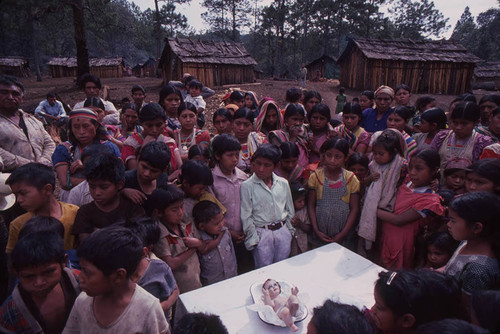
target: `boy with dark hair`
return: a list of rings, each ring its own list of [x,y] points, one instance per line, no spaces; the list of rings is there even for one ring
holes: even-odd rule
[[[86,98],[95,97],[99,98],[103,103],[105,108],[104,109],[108,116],[119,115],[117,110],[115,106],[109,101],[107,101],[99,97],[102,86],[99,78],[89,73],[83,75],[79,78],[78,83],[79,87],[85,92]],[[83,107],[85,100],[79,102],[74,105],[73,109],[78,109]],[[117,121],[119,120],[115,117],[110,117]],[[105,118],[104,123],[108,124]]]
[[[30,218],[37,216],[44,216],[56,218],[64,225],[65,234],[64,239],[64,249],[67,250],[74,248],[74,238],[71,234],[71,230],[77,215],[78,207],[74,205],[58,201],[54,196],[55,182],[55,176],[52,168],[38,163],[30,163],[15,169],[5,183],[10,186],[16,197],[17,202],[22,208],[28,212],[14,219],[10,224],[9,233],[9,237],[6,249],[6,253],[11,253],[18,240],[19,233],[21,229]]]
[[[173,272],[181,294],[201,287],[200,276],[200,264],[196,251],[202,247],[202,243],[198,238],[198,232],[192,222],[186,224],[182,222],[183,214],[183,209],[184,193],[177,187],[172,185],[168,185],[164,188],[157,189],[152,193],[151,200],[151,204],[153,208],[153,216],[160,221],[160,239],[154,248],[154,252],[159,258],[167,263]]]
[[[148,142],[141,150],[138,159],[137,169],[125,171],[125,182],[123,194],[138,205],[143,205],[149,215],[148,204],[148,200],[155,189],[166,185],[168,181],[168,175],[165,173],[170,162],[171,155],[168,146],[162,142]]]
[[[201,95],[201,92],[203,88],[203,84],[199,81],[194,79],[187,83],[187,87],[188,93],[184,101],[186,103],[188,102],[193,104],[196,108],[198,116],[197,120],[197,124],[200,129],[204,127],[205,121],[205,117],[204,112],[206,107],[206,103]]]
[[[201,281],[204,286],[208,285],[233,277],[237,275],[237,263],[234,248],[229,231],[225,226],[225,219],[219,206],[213,202],[207,201],[201,201],[194,206],[193,211],[193,216],[195,224],[200,233],[201,239],[204,243],[203,249],[199,251],[199,255],[201,271],[200,276]]]
[[[65,257],[62,239],[56,233],[39,232],[25,235],[16,245],[11,254],[11,260],[13,271],[19,279],[11,295],[3,304],[0,309],[0,332],[19,333],[60,333],[63,329],[74,302],[80,292],[76,278],[71,270],[64,267]]]
[[[244,93],[239,90],[234,90],[230,95],[228,100],[228,104],[234,104],[238,106],[238,108],[243,108],[245,105],[245,98]]]
[[[77,252],[82,269],[79,279],[82,292],[78,297],[70,314],[63,333],[99,333],[103,332],[124,333],[170,333],[169,327],[158,299],[147,292],[131,280],[131,276],[136,270],[143,254],[143,245],[140,239],[129,229],[117,226],[97,230],[83,242]]]
[[[72,230],[72,234],[77,235],[80,243],[94,231],[131,218],[144,215],[144,209],[120,194],[124,184],[124,167],[122,161],[110,154],[101,154],[89,158],[84,167],[86,179],[89,185],[90,194],[94,200],[91,203],[83,205],[78,212]]]
[[[188,160],[182,165],[180,179],[181,183],[180,187],[184,192],[186,196],[184,200],[184,213],[183,222],[187,224],[192,222],[193,217],[192,212],[194,206],[197,202],[205,200],[212,201],[220,206],[225,215],[226,210],[213,194],[207,191],[207,187],[213,185],[213,177],[210,169],[204,162],[197,160]]]
[[[228,334],[227,329],[217,315],[201,313],[189,313],[184,316],[175,326],[174,334],[197,334],[201,333],[210,334]]]
[[[131,95],[135,105],[137,106],[137,109],[139,113],[146,104],[144,101],[146,97],[146,93],[145,88],[141,85],[134,85],[131,90]]]
[[[252,156],[252,165],[253,175],[241,185],[241,218],[245,235],[245,245],[247,249],[252,251],[256,268],[262,267],[285,259],[289,256],[292,236],[295,230],[290,222],[295,214],[291,193],[287,180],[276,175],[273,171],[280,160],[281,152],[279,148],[271,144],[262,144]]]

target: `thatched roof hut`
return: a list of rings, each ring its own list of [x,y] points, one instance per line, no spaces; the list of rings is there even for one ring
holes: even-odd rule
[[[400,40],[364,39],[350,39],[346,48],[340,56],[337,63],[341,65],[341,85],[358,90],[369,89],[375,89],[382,84],[388,85],[393,87],[402,83],[409,85],[414,93],[439,93],[457,95],[465,92],[470,89],[475,64],[482,60],[471,53],[459,43],[450,41],[422,41]]]
[[[30,75],[29,61],[28,58],[22,57],[11,56],[9,57],[0,57],[0,74],[5,74],[14,76],[19,77],[29,77]]]
[[[158,77],[158,59],[157,59],[150,57],[145,61],[137,64],[133,67],[132,68],[132,74],[138,77]]]
[[[307,70],[307,80],[314,81],[318,81],[322,78],[332,79],[340,77],[340,69],[336,62],[338,60],[333,57],[326,55],[324,55],[306,65]]]
[[[166,44],[163,50],[159,65],[162,70],[164,85],[173,80],[179,80],[184,73],[189,73],[194,76],[206,86],[219,86],[227,84],[231,84],[249,82],[253,82],[255,77],[253,68],[257,63],[247,51],[242,43],[228,42],[221,42],[194,40],[187,38],[169,38],[165,40]]]
[[[124,61],[122,57],[106,57],[102,58],[89,58],[90,73],[99,77],[99,78],[122,77],[125,66]],[[52,77],[77,77],[77,59],[74,57],[54,57],[47,64],[50,69]]]

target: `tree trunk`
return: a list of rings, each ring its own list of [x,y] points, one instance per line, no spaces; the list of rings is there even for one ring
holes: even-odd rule
[[[156,21],[156,29],[157,49],[157,58],[160,58],[161,54],[161,30],[160,13],[158,3],[159,0],[155,0]]]
[[[29,2],[29,8],[28,12],[30,16],[31,20],[31,46],[33,54],[37,79],[38,82],[41,82],[42,80],[40,68],[40,63],[38,46],[37,25],[38,20],[37,19],[37,14],[36,9],[33,8],[31,2]]]
[[[89,61],[89,57],[87,45],[86,40],[84,20],[83,5],[83,0],[72,0],[70,4],[72,8],[73,14],[74,31],[77,55],[77,78],[80,78],[83,74],[90,73]]]

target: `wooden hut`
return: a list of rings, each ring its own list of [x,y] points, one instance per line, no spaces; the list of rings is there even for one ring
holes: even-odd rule
[[[132,68],[132,72],[134,76],[139,77],[158,77],[158,60],[154,58],[150,57],[144,62],[139,63]]]
[[[362,39],[350,39],[347,46],[336,62],[341,66],[341,85],[354,89],[360,90],[369,89],[373,90],[383,84],[393,87],[402,83],[409,85],[414,93],[421,93],[458,95],[470,90],[474,67],[481,59],[470,53],[461,44],[450,41],[422,41],[400,40]]]
[[[28,58],[11,56],[12,57],[0,57],[0,74],[4,74],[19,77],[29,77],[30,75],[29,61]]]
[[[100,78],[107,78],[122,77],[125,69],[125,64],[122,57],[107,57],[103,58],[89,58],[90,73]],[[52,77],[77,77],[77,61],[75,57],[54,57],[46,64],[49,66]]]
[[[324,55],[319,58],[313,61],[306,65],[307,71],[307,80],[312,81],[320,81],[320,78],[325,78],[329,79],[340,78],[340,68],[336,63],[336,59],[327,55]]]
[[[474,72],[474,86],[480,88],[486,88],[490,90],[494,90],[496,89],[500,90],[500,62],[484,62],[476,64]]]
[[[237,83],[254,82],[255,78],[254,67],[257,63],[246,50],[242,43],[228,42],[219,42],[195,40],[187,38],[169,38],[165,40],[166,44],[163,50],[159,65],[162,70],[163,82],[165,84],[172,80],[180,80],[185,72],[194,76],[205,85],[211,87]]]

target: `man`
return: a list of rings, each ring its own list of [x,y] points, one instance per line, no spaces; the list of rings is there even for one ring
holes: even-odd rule
[[[303,63],[301,64],[300,75],[300,85],[303,90],[306,86],[307,70],[305,63]]]
[[[49,92],[46,96],[45,100],[41,101],[37,108],[35,109],[35,113],[43,123],[50,123],[55,122],[60,125],[62,122],[67,116],[63,106],[61,102],[56,100],[56,97],[54,93]]]
[[[102,87],[101,83],[99,78],[93,75],[89,74],[84,74],[80,80],[80,85],[83,89],[86,96],[86,98],[97,97],[101,99],[104,105],[107,116],[104,117],[103,123],[111,125],[119,125],[119,114],[117,110],[114,105],[110,101],[106,101],[99,97],[100,91]],[[74,105],[73,109],[80,108],[84,107],[85,99],[84,101],[79,102]]]
[[[51,157],[55,148],[55,144],[48,133],[45,130],[42,123],[34,116],[26,113],[19,108],[23,100],[24,88],[22,84],[14,77],[4,75],[0,75],[0,157],[3,161],[4,167],[4,172],[10,172],[21,166],[31,162],[37,162],[51,166]]]
[[[145,88],[141,85],[134,85],[131,91],[132,95],[131,95],[135,105],[138,107],[137,111],[140,112],[141,110],[147,103],[144,102],[146,95]],[[122,106],[124,105],[122,102]]]

